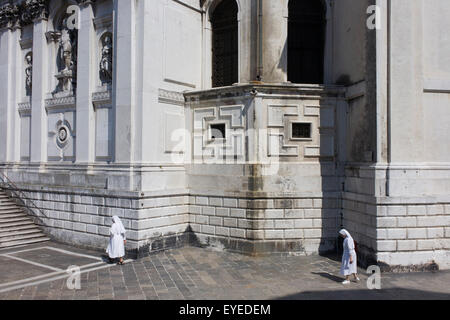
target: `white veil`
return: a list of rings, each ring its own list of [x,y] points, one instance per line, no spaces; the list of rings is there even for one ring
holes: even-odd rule
[[[111,229],[117,229],[114,231],[118,231],[118,233],[125,234],[126,232],[126,231],[119,217],[118,216],[114,216],[112,219],[114,223]]]

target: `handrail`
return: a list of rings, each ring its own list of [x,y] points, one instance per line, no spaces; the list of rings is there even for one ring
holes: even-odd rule
[[[0,172],[0,177],[3,177],[2,182],[8,186],[8,190],[16,194],[16,197],[23,202],[24,206],[28,209],[31,210],[30,206],[23,200],[28,200],[34,207],[36,209],[46,218],[50,218],[44,213],[42,209],[37,206],[34,201],[26,196],[26,194],[17,187],[1,170]]]

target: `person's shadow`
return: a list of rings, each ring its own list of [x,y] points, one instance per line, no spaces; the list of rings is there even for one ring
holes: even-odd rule
[[[319,275],[321,275],[320,276],[339,283],[343,281],[344,279],[334,275],[324,272],[312,272],[312,274]]]

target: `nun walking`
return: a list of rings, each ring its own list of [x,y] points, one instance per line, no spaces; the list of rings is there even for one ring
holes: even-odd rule
[[[124,262],[123,257],[125,256],[126,232],[124,227],[119,217],[117,216],[112,217],[113,223],[110,229],[110,239],[109,244],[106,251],[108,253],[110,261],[119,258],[118,264],[123,265]]]
[[[340,236],[344,238],[343,249],[342,263],[341,267],[340,274],[344,275],[347,278],[341,284],[350,284],[350,275],[354,274],[353,275],[355,280],[358,281],[360,280],[357,275],[357,258],[356,254],[354,241],[350,234],[347,230],[343,229],[339,232]]]

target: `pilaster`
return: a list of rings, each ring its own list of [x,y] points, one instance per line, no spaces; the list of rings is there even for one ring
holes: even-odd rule
[[[47,85],[47,80],[49,76],[48,71],[48,48],[45,34],[47,30],[47,25],[48,23],[46,19],[38,19],[34,21],[33,36],[33,68],[32,91],[31,132],[31,162],[38,163],[47,162],[47,113],[45,107],[45,96],[48,90]]]
[[[77,64],[78,68],[77,72],[76,121],[77,128],[76,153],[76,158],[78,163],[89,163],[94,161],[95,153],[95,117],[92,100],[92,92],[94,77],[93,70],[95,70],[94,65],[96,56],[94,53],[94,26],[93,22],[94,14],[91,2],[86,2],[80,5],[80,27],[78,31],[78,60]]]

